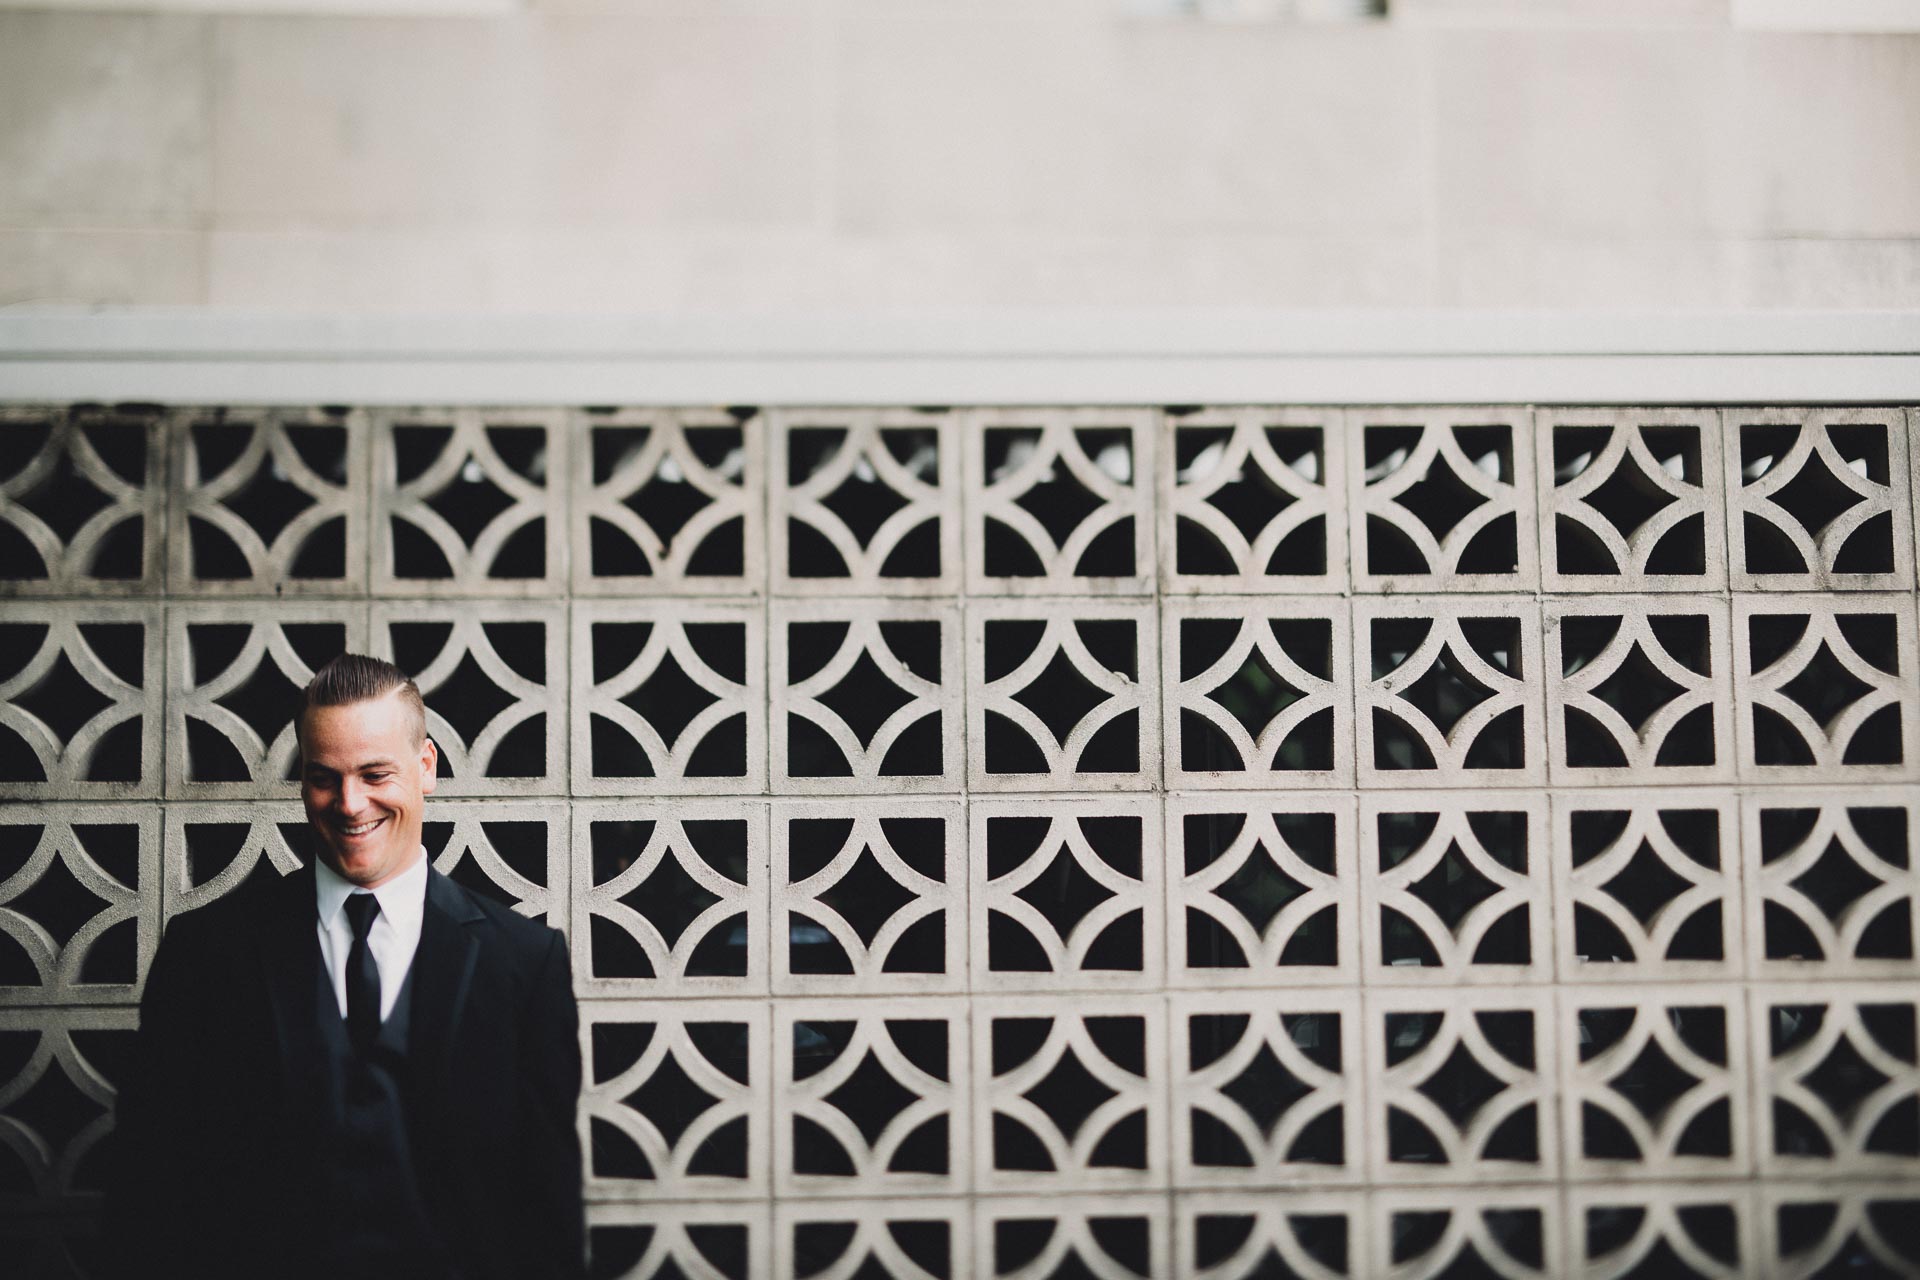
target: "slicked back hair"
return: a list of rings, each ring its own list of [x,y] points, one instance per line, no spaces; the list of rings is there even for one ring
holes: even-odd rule
[[[343,653],[321,667],[306,686],[301,714],[303,721],[307,709],[347,705],[382,699],[397,690],[413,721],[415,743],[423,742],[426,735],[424,703],[414,680],[398,667],[382,659],[354,653]]]

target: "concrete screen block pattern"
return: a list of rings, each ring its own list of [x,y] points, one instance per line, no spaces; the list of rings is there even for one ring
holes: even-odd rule
[[[1829,406],[583,407],[19,404],[0,415],[0,1079],[0,1246],[35,1273],[82,1274],[140,989],[168,921],[308,859],[290,722],[302,683],[343,647],[390,656],[418,677],[445,770],[424,833],[436,869],[569,935],[586,1073],[580,1126],[598,1276],[1792,1276],[1919,1273],[1920,1067],[1920,707],[1912,409]]]

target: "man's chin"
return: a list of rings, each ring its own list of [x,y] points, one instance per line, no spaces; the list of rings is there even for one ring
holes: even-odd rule
[[[389,839],[381,842],[378,847],[343,850],[333,840],[323,840],[320,847],[323,860],[344,879],[357,886],[371,888],[379,885],[409,869],[421,852],[419,841],[403,842]]]
[[[397,860],[384,850],[357,850],[345,852],[330,844],[324,856],[330,868],[346,880],[357,885],[366,885],[391,873]]]

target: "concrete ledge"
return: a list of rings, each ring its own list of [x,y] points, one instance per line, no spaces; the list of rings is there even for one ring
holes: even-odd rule
[[[334,316],[155,310],[27,310],[0,314],[0,399],[43,399],[528,403],[1146,403],[1231,402],[1420,403],[1875,402],[1920,400],[1920,312],[1535,314],[1498,312],[1055,311],[597,317]]]

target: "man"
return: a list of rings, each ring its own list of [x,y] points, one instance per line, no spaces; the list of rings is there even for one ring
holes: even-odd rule
[[[312,678],[299,721],[302,793],[315,857],[312,869],[254,884],[172,922],[148,976],[137,1048],[119,1103],[120,1175],[107,1212],[111,1250],[128,1276],[479,1279],[578,1275],[582,1268],[583,1230],[576,1111],[581,1072],[567,949],[561,935],[467,891],[431,869],[420,839],[425,796],[435,789],[437,756],[416,685],[390,663],[343,654]]]

